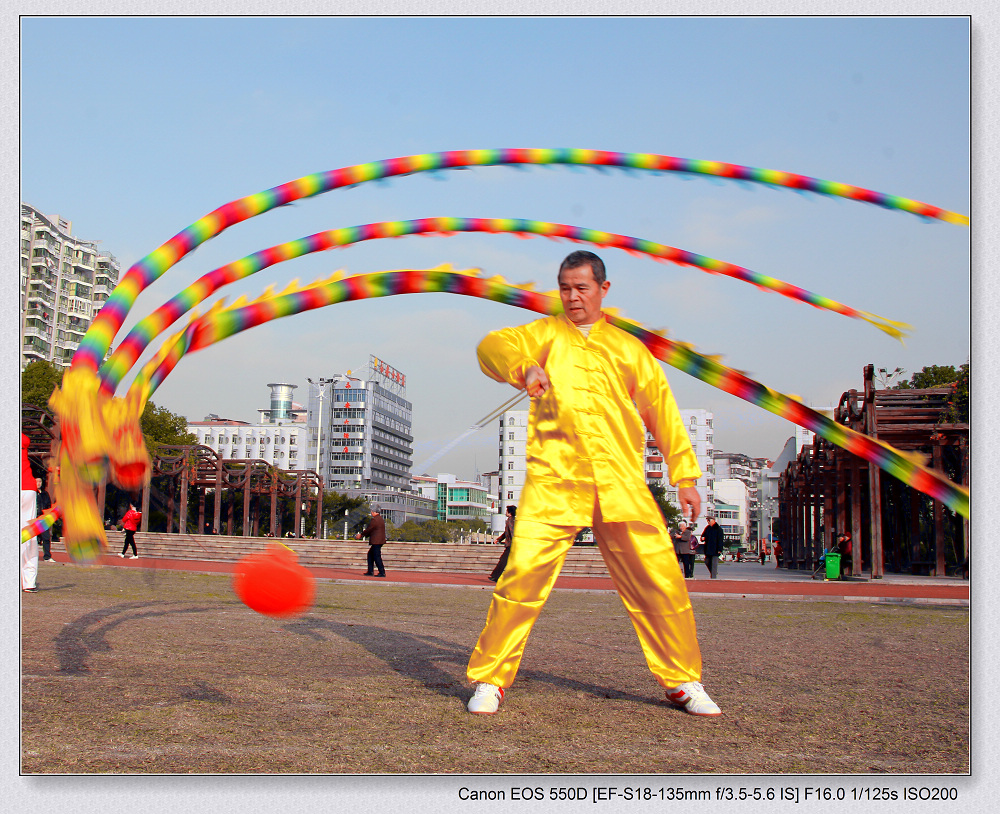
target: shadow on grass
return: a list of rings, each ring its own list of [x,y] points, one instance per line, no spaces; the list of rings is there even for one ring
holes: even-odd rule
[[[59,666],[57,671],[64,674],[77,675],[89,673],[88,657],[94,653],[107,652],[112,649],[106,638],[108,633],[121,625],[144,619],[151,619],[217,610],[216,606],[186,607],[167,609],[162,607],[179,603],[159,602],[136,602],[121,604],[90,612],[67,624],[54,639],[55,648]]]
[[[467,700],[470,693],[470,685],[465,679],[465,669],[472,648],[435,636],[414,634],[355,623],[350,624],[312,618],[290,621],[283,626],[288,632],[308,637],[318,642],[328,641],[328,634],[344,638],[362,647],[400,675],[418,681],[443,696]],[[520,679],[543,683],[560,689],[586,693],[594,697],[666,705],[665,701],[658,701],[645,695],[639,695],[538,670],[526,670],[519,673]]]

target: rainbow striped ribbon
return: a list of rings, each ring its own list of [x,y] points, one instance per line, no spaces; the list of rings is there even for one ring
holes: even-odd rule
[[[140,293],[192,250],[229,227],[282,205],[337,189],[384,178],[467,167],[502,165],[574,165],[711,176],[841,197],[957,224],[969,225],[967,216],[914,200],[841,183],[786,172],[727,163],[644,153],[628,153],[580,149],[545,149],[516,148],[450,151],[414,155],[361,164],[313,174],[230,202],[204,216],[133,265],[124,276],[93,322],[73,358],[72,365],[96,371]]]
[[[482,298],[549,315],[563,312],[561,302],[557,295],[536,292],[529,287],[510,284],[500,277],[482,278],[473,270],[456,271],[447,266],[432,269],[376,272],[345,277],[337,274],[293,291],[291,286],[280,294],[266,293],[252,302],[216,307],[206,315],[194,317],[183,330],[164,343],[156,357],[142,369],[131,386],[151,394],[184,355],[271,320],[346,301],[418,293],[451,293]],[[698,379],[805,428],[896,477],[905,484],[936,499],[964,517],[969,517],[969,491],[920,463],[914,458],[874,438],[860,434],[795,400],[719,363],[718,359],[698,353],[690,345],[672,340],[618,315],[614,309],[604,309],[609,322],[641,340],[655,357]]]

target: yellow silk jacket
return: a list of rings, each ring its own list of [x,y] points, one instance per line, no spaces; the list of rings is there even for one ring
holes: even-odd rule
[[[482,371],[492,378],[524,389],[526,371],[536,364],[544,369],[550,381],[550,390],[530,403],[527,451],[527,477],[518,508],[518,517],[556,525],[591,526],[595,502],[599,496],[602,517],[608,522],[637,521],[649,522],[660,513],[646,486],[644,472],[645,424],[653,435],[669,469],[671,483],[700,477],[701,471],[665,375],[659,363],[638,340],[600,318],[586,336],[562,314],[488,334],[476,349]]]

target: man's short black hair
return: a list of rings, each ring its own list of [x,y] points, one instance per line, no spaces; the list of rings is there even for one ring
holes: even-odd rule
[[[601,258],[592,252],[584,250],[577,250],[568,255],[562,262],[559,269],[559,277],[562,271],[586,266],[590,266],[595,281],[599,285],[603,284],[606,280],[606,271],[605,266]]]

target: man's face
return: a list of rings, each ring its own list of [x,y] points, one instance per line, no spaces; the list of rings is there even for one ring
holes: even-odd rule
[[[590,265],[563,270],[559,276],[559,288],[561,301],[567,318],[575,324],[586,325],[595,323],[600,316],[602,302],[610,286],[609,280],[599,284],[594,279]]]

